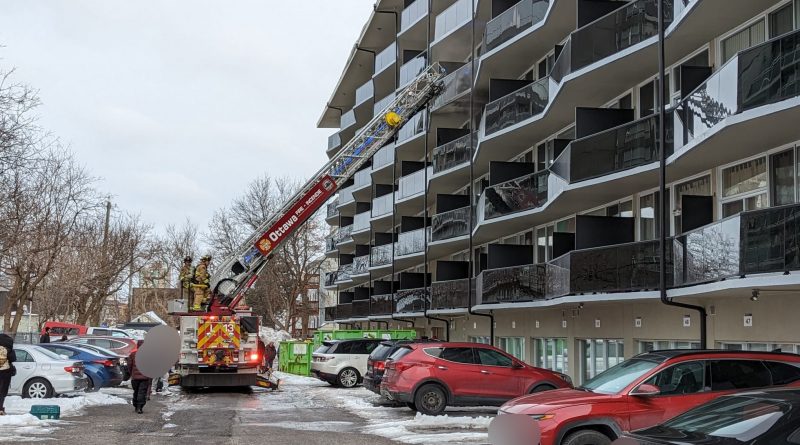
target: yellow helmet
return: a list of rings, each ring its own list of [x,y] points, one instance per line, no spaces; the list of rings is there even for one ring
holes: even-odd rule
[[[395,127],[400,124],[402,120],[401,116],[395,112],[393,111],[388,111],[384,117],[386,123],[391,127]]]

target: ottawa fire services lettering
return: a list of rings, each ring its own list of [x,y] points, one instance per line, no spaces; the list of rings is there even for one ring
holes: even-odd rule
[[[269,239],[275,242],[295,224],[298,220],[298,217],[296,215],[292,215],[292,217],[288,220],[280,227],[274,231],[269,234]]]

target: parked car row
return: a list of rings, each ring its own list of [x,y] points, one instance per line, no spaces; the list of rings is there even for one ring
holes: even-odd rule
[[[623,436],[643,444],[690,443],[800,443],[800,355],[786,353],[709,350],[682,350],[656,351],[640,354],[613,367],[575,388],[567,375],[528,365],[499,349],[486,344],[425,341],[338,340],[325,342],[314,352],[311,370],[317,377],[334,385],[350,388],[362,382],[367,389],[428,415],[441,414],[449,406],[499,406],[498,415],[523,414],[537,421],[541,432],[541,445],[606,445]]]

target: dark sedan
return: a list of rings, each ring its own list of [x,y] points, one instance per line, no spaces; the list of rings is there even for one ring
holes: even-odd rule
[[[793,444],[800,444],[800,388],[774,388],[757,391],[750,391],[722,397],[688,411],[660,425],[628,434],[622,443],[638,443],[643,445],[660,444],[668,444],[739,445],[744,443],[752,445]]]

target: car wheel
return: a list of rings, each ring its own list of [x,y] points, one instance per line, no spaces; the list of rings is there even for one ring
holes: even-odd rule
[[[544,384],[534,387],[529,393],[531,394],[546,391],[553,390],[557,389],[553,386],[548,384]]]
[[[411,402],[407,402],[406,405],[408,408],[414,411],[417,411],[417,407],[416,407],[415,403]]]
[[[562,445],[611,445],[611,439],[603,433],[592,430],[581,430],[570,434],[562,441]]]
[[[88,376],[87,375],[88,379],[86,391],[87,392],[91,392],[98,391],[100,386],[96,384],[92,377]]]
[[[415,394],[414,403],[418,412],[427,415],[433,415],[433,416],[441,414],[446,409],[447,400],[445,392],[440,385],[432,384],[427,384],[418,389]]]
[[[341,386],[345,388],[350,388],[355,387],[358,383],[360,377],[358,371],[353,368],[345,368],[339,372],[337,379],[337,383]]]
[[[54,392],[51,384],[47,380],[40,378],[35,378],[25,383],[22,394],[23,398],[50,398],[54,396]]]

